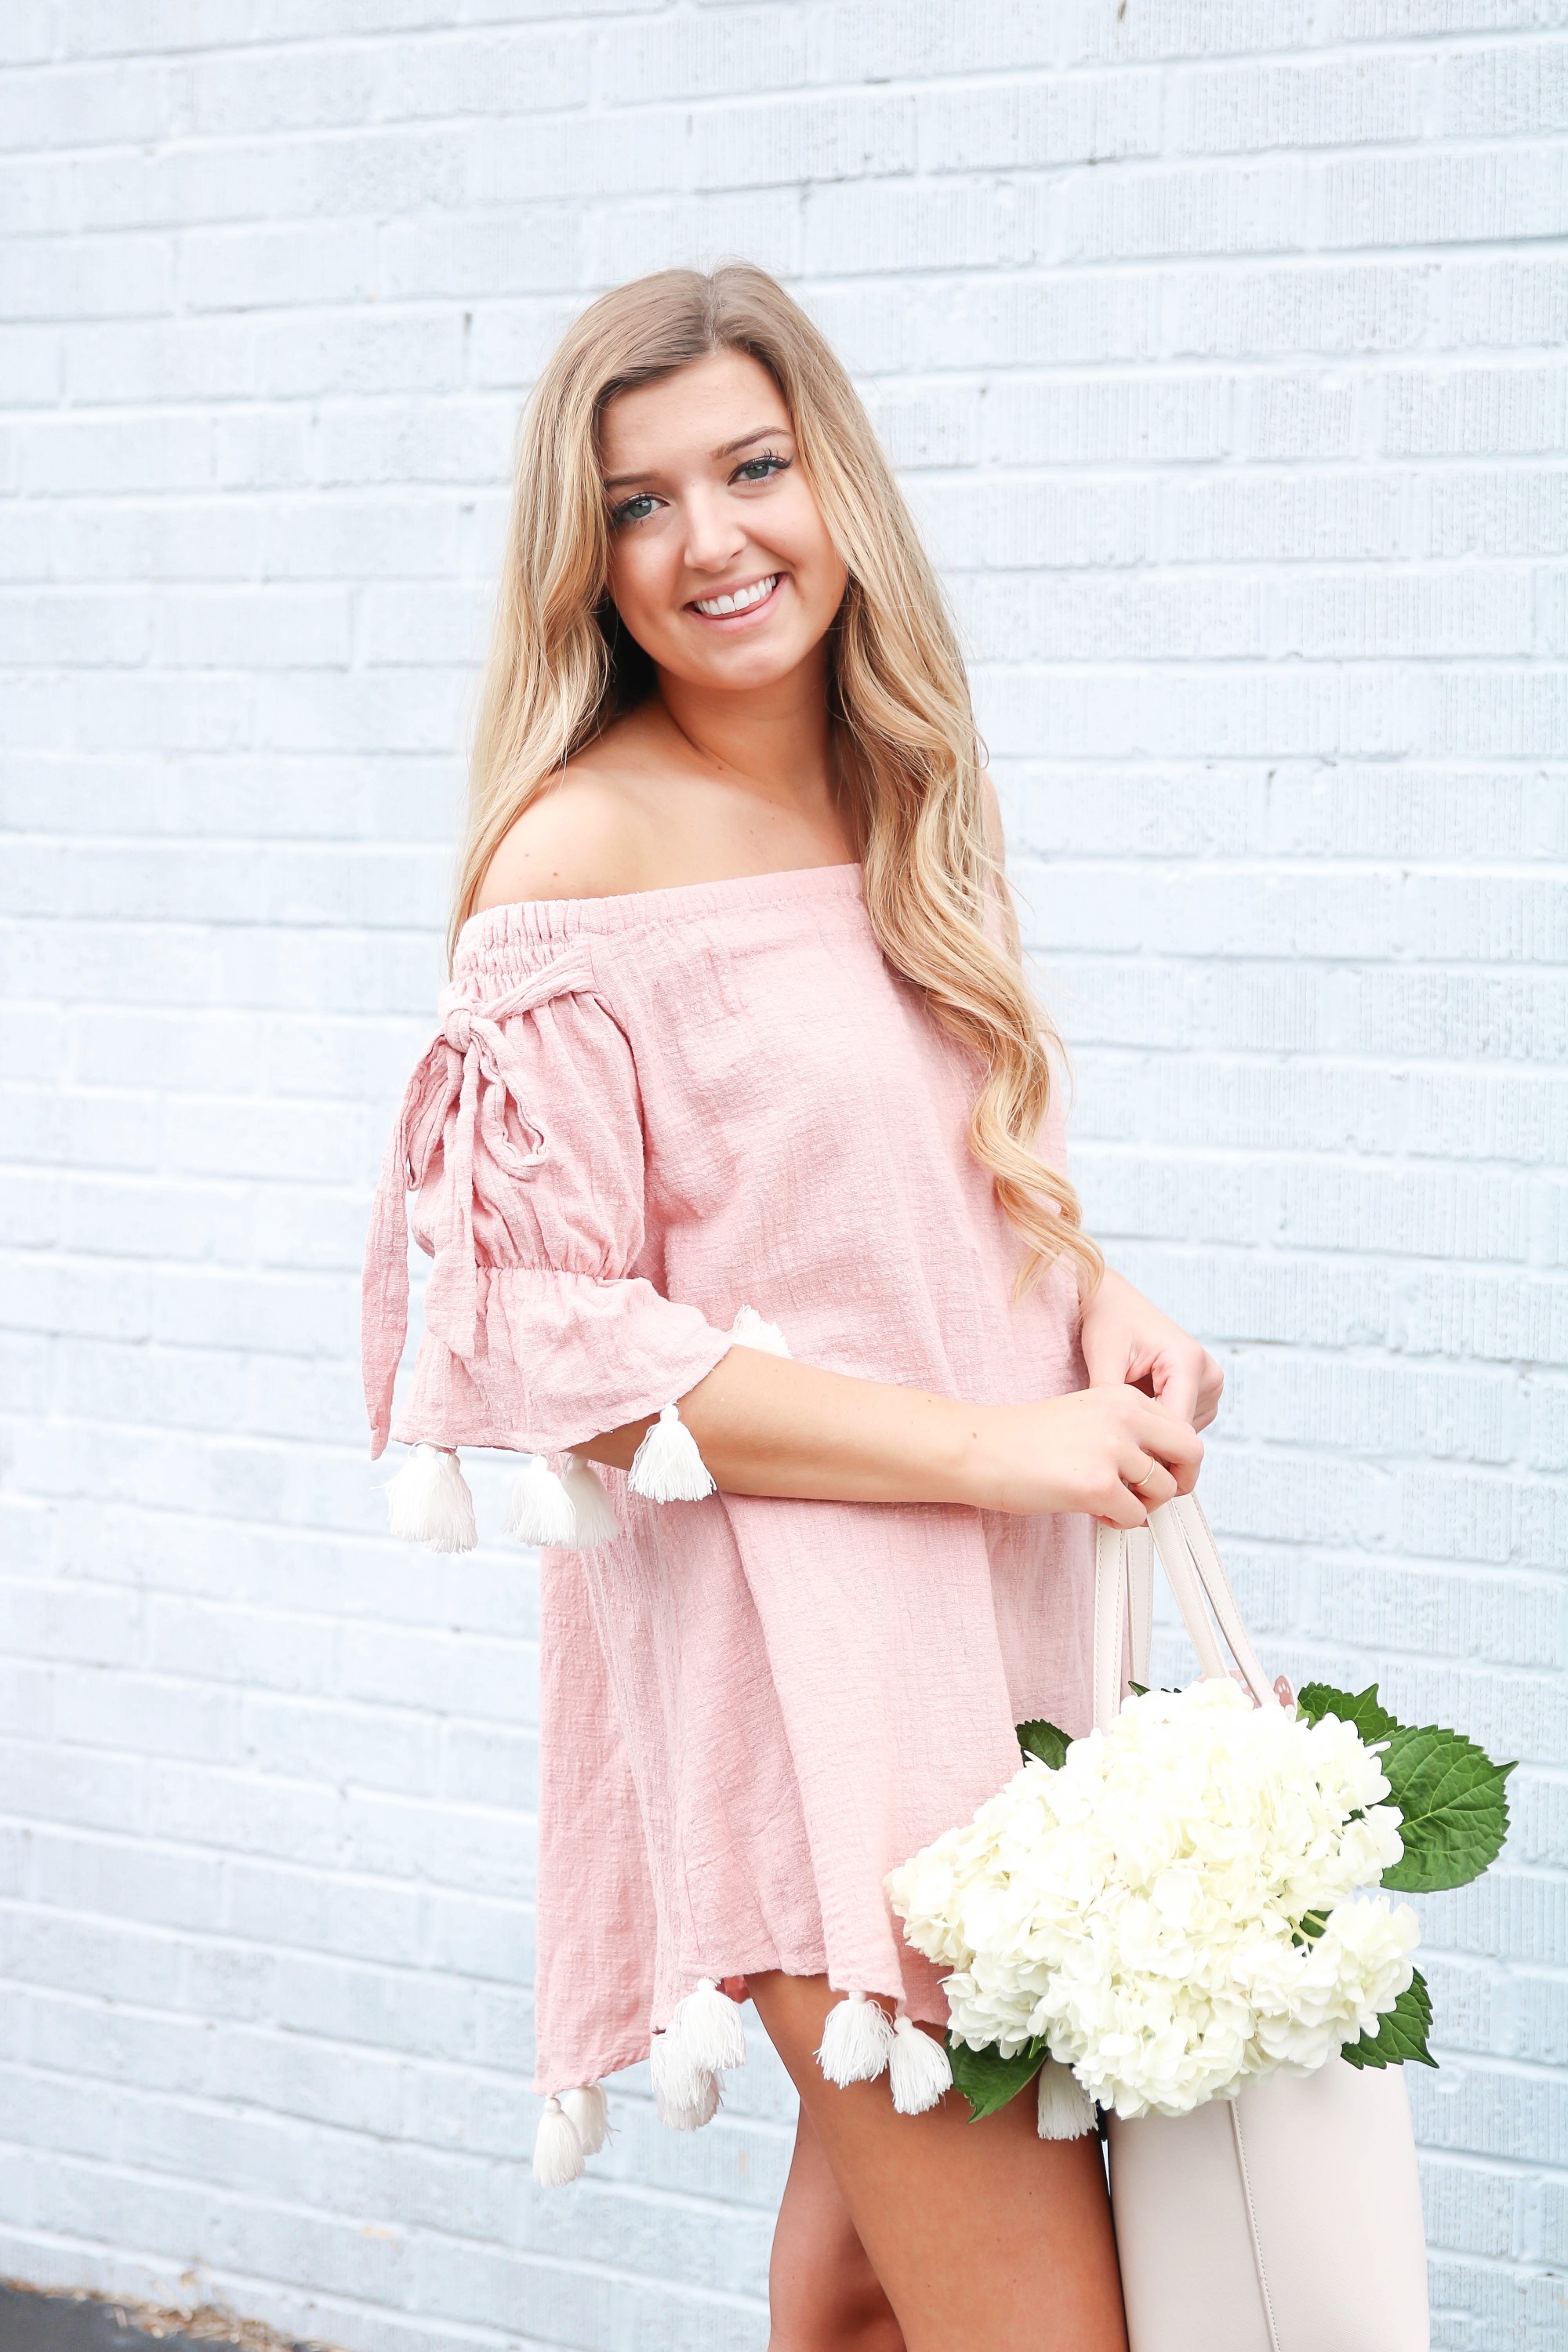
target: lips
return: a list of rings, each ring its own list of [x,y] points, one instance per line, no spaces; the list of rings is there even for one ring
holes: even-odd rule
[[[705,598],[692,600],[690,608],[706,619],[721,620],[738,616],[752,612],[767,602],[776,588],[782,575],[776,572]]]

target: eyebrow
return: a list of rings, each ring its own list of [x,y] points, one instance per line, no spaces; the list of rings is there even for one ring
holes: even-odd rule
[[[753,429],[709,453],[712,459],[721,459],[735,453],[759,439],[775,437],[789,431],[788,426],[769,425]],[[603,486],[606,490],[616,489],[649,478],[658,468],[646,468],[640,470],[605,478]]]

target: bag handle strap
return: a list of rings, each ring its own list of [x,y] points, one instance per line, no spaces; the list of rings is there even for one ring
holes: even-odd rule
[[[1228,1674],[1227,1650],[1258,1704],[1278,1704],[1245,1627],[1209,1526],[1195,1496],[1177,1496],[1151,1512],[1147,1527],[1127,1530],[1100,1525],[1097,1530],[1093,1673],[1094,1723],[1106,1727],[1121,1709],[1130,1630],[1131,1678],[1143,1685],[1148,1679],[1152,1593],[1152,1559],[1156,1549],[1205,1679]]]
[[[1246,1628],[1204,1509],[1195,1494],[1173,1498],[1151,1515],[1155,1542],[1171,1575],[1165,1544],[1184,1544],[1195,1578],[1215,1615],[1237,1666],[1256,1701],[1262,1706],[1279,1703],[1260,1663]]]
[[[1130,1660],[1131,1679],[1142,1684],[1147,1680],[1152,1634],[1153,1566],[1153,1542],[1148,1527],[1122,1530],[1101,1523],[1097,1528],[1096,1574],[1093,1640],[1093,1720],[1098,1727],[1109,1724],[1120,1708],[1124,1682],[1124,1668]]]

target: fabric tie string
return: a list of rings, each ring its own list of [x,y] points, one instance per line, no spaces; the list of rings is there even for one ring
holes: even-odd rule
[[[426,1327],[462,1360],[472,1360],[477,1346],[479,1276],[474,1234],[475,1166],[480,1151],[507,1177],[528,1180],[549,1156],[546,1138],[525,1100],[527,1073],[523,1055],[507,1036],[503,1024],[559,996],[592,990],[595,978],[586,954],[575,948],[498,997],[476,1002],[454,983],[442,992],[438,1027],[411,1075],[383,1163],[366,1244],[362,1305],[365,1396],[372,1431],[372,1457],[380,1456],[389,1438],[394,1384],[406,1339],[408,1307],[408,1193],[422,1190],[438,1147],[445,1177],[436,1223],[434,1259],[426,1296]],[[508,1129],[509,1105],[522,1133],[521,1146]]]

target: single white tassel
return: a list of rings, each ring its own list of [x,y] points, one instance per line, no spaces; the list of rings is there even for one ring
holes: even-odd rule
[[[552,2188],[565,2185],[582,2176],[584,2168],[584,2148],[576,2126],[563,2109],[561,2100],[553,2095],[547,2099],[538,2126],[532,2160],[533,2178],[542,2187]]]
[[[739,2007],[723,1994],[713,1979],[704,1979],[676,2005],[667,2032],[676,2038],[695,2074],[716,2074],[741,2067],[746,2063],[746,2044]]]
[[[841,2086],[877,2078],[888,2066],[894,2038],[894,2027],[881,2006],[862,1991],[851,1991],[828,2011],[817,2059],[824,2076]]]
[[[573,1546],[576,1533],[576,1514],[564,1485],[550,1468],[543,1455],[534,1455],[518,1473],[512,1485],[506,1524],[508,1532],[523,1543],[557,1548]]]
[[[1046,2140],[1066,2141],[1082,2137],[1096,2128],[1096,2110],[1069,2068],[1047,2056],[1041,2069],[1038,2080],[1037,2108],[1038,2136]]]
[[[680,1419],[676,1403],[668,1404],[648,1429],[636,1453],[629,1475],[630,1488],[655,1502],[700,1501],[714,1491],[714,1482],[702,1461],[694,1438]]]
[[[694,2065],[679,2034],[662,2032],[652,2036],[649,2055],[650,2073],[659,2116],[668,2121],[672,2114],[698,2108],[705,2096],[704,2085],[712,2080],[706,2071]]]
[[[700,2078],[695,2104],[686,2106],[673,2106],[656,2095],[656,2106],[660,2119],[668,2127],[681,2131],[696,2131],[711,2121],[721,2104],[720,2085],[716,2076],[706,2074]]]
[[[731,1338],[737,1344],[785,1358],[792,1356],[788,1342],[780,1327],[764,1319],[756,1309],[746,1304],[738,1310],[731,1328]]]
[[[479,1540],[472,1499],[456,1453],[419,1443],[385,1488],[390,1530],[395,1538],[445,1554],[474,1549]]]
[[[577,2133],[584,2158],[600,2153],[610,2137],[607,2098],[601,2084],[593,2083],[565,2090],[560,2095],[562,2108]]]
[[[893,2103],[897,2112],[913,2116],[936,2105],[952,2083],[951,2064],[944,2043],[921,2031],[906,2014],[898,2015],[889,2054],[889,2069]]]
[[[575,1517],[574,1544],[577,1549],[586,1549],[618,1538],[623,1532],[605,1489],[589,1464],[574,1453],[565,1454],[560,1478]]]

